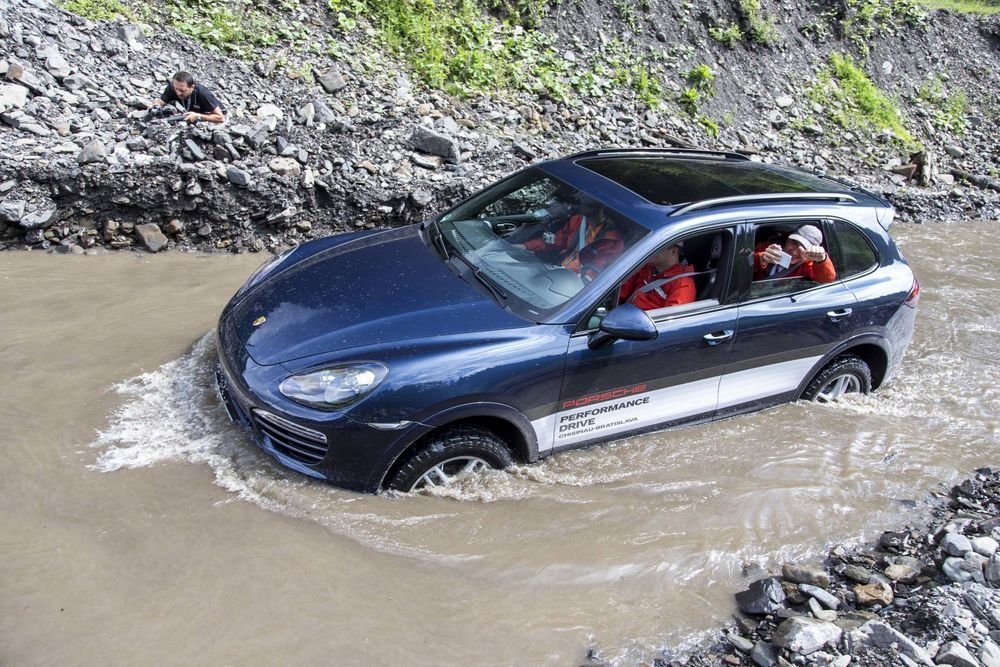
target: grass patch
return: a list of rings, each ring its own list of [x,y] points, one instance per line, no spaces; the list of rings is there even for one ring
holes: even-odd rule
[[[871,134],[877,134],[887,129],[898,142],[911,149],[915,149],[918,144],[905,126],[901,115],[894,102],[879,89],[861,68],[857,66],[852,58],[835,52],[830,57],[829,64],[820,70],[817,83],[809,91],[809,98],[822,105],[827,116],[839,125],[853,131]]]
[[[965,134],[966,126],[966,113],[967,99],[964,92],[950,93],[947,89],[943,79],[939,76],[932,76],[925,80],[918,91],[917,96],[932,107],[932,123],[937,129],[947,131],[957,135]]]
[[[708,28],[709,35],[716,41],[729,48],[733,48],[744,36],[738,24],[734,22],[725,28],[717,27],[712,27]]]
[[[946,9],[964,13],[983,14],[989,15],[1000,12],[1000,0],[988,0],[984,1],[968,0],[930,0],[923,3],[926,6],[932,9]]]
[[[867,55],[870,51],[870,41],[880,35],[895,35],[905,28],[921,28],[926,24],[927,10],[916,0],[846,0],[844,6],[846,10],[842,20],[844,33],[860,52]]]
[[[586,52],[575,59],[565,58],[566,40],[533,28],[544,16],[547,4],[537,0],[334,0],[326,1],[342,32],[365,31],[366,36],[378,40],[384,48],[408,63],[417,77],[427,85],[459,97],[525,92],[569,102],[578,97],[609,95],[614,91],[631,90],[634,100],[654,109],[664,101],[663,68],[653,54],[642,54],[616,39],[602,46],[583,48],[579,40],[572,44],[574,53]],[[632,3],[619,0],[614,4],[623,20],[636,19]]]
[[[105,21],[112,20],[119,16],[125,17],[131,21],[135,21],[135,15],[130,9],[118,0],[65,0],[58,3],[58,7],[93,21]]]
[[[217,2],[213,0],[169,0],[165,6],[165,17],[169,24],[180,32],[196,40],[208,49],[232,54],[244,58],[251,58],[256,48],[272,46],[281,41],[292,43],[304,42],[309,36],[308,29],[284,18],[283,13],[297,8],[297,2],[284,2],[277,4],[256,3],[251,0],[230,0],[226,2]]]
[[[739,0],[739,11],[747,25],[747,35],[752,42],[764,45],[776,44],[779,40],[779,36],[773,17],[766,17],[761,8],[759,0]]]

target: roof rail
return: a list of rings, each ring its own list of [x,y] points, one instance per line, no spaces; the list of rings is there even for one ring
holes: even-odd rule
[[[722,159],[731,159],[749,161],[749,157],[742,153],[691,148],[664,147],[666,148],[618,148],[596,149],[573,154],[563,159],[573,159],[597,157],[616,155],[643,156],[662,156],[667,155],[674,156],[707,157]]]
[[[800,192],[796,193],[777,193],[742,195],[709,199],[680,205],[680,207],[667,214],[672,217],[696,210],[718,206],[740,203],[793,201],[814,200],[832,200],[857,203],[857,199],[848,193],[823,192]]]

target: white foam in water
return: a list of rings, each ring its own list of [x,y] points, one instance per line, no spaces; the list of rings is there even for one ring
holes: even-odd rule
[[[99,432],[97,440],[92,446],[105,448],[91,468],[104,472],[128,468],[147,467],[163,461],[204,461],[216,451],[219,441],[217,430],[201,407],[207,404],[214,389],[211,364],[205,361],[214,350],[213,336],[209,333],[195,344],[191,353],[161,366],[157,370],[139,375],[111,388],[127,400],[113,415],[108,429]]]

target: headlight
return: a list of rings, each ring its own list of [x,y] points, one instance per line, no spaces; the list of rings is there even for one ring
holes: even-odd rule
[[[279,391],[286,397],[309,406],[321,409],[336,409],[355,401],[375,389],[388,373],[388,369],[380,363],[366,362],[320,370],[287,378],[279,386]]]

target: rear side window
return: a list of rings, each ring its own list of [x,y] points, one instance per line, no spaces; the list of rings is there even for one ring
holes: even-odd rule
[[[838,273],[843,280],[868,271],[878,265],[878,258],[874,250],[863,232],[849,223],[838,221],[834,225],[841,252],[840,264],[838,268]]]

